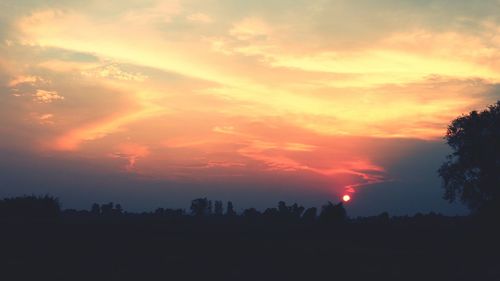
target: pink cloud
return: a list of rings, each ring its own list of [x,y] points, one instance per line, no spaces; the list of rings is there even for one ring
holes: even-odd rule
[[[125,164],[125,169],[129,172],[133,170],[138,160],[138,159],[146,157],[150,154],[150,150],[147,146],[131,143],[125,143],[117,146],[115,152],[110,155],[114,158],[124,159],[128,160],[126,166]]]

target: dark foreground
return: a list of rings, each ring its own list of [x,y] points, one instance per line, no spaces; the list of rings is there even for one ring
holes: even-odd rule
[[[412,218],[396,221],[362,221],[325,225],[314,223],[281,223],[222,218],[199,219],[195,218],[176,220],[134,217],[105,218],[101,217],[63,217],[57,219],[25,221],[3,220],[0,224],[0,265],[2,280],[257,280],[500,280],[500,261],[499,232],[486,223],[464,218]]]

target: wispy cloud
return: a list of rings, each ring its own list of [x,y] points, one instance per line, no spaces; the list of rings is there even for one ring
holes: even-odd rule
[[[197,12],[198,13],[194,13],[187,16],[186,19],[193,22],[205,23],[206,24],[211,23],[215,20],[210,16],[208,15],[203,13]]]
[[[131,143],[125,143],[119,145],[116,149],[116,151],[111,154],[111,157],[125,159],[127,160],[127,164],[125,165],[125,169],[130,172],[133,171],[138,159],[146,157],[150,154],[150,150],[147,146]]]
[[[89,77],[108,78],[120,80],[131,81],[135,81],[142,82],[146,80],[147,76],[139,72],[133,73],[135,72],[129,72],[122,70],[117,64],[111,63],[106,65],[95,68],[82,71],[82,75]]]
[[[27,76],[21,75],[12,79],[8,84],[9,87],[15,87],[21,84],[27,84],[34,85],[38,83],[47,83],[49,82],[40,77],[36,76]]]

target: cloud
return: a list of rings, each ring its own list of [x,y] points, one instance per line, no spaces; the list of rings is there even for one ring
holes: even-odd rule
[[[178,0],[174,0],[172,1],[154,1],[150,6],[146,6],[138,9],[129,7],[127,8],[128,10],[122,15],[122,19],[128,23],[132,25],[143,25],[153,23],[167,23],[171,22],[176,15],[180,14],[182,10],[182,6]]]
[[[57,93],[57,91],[49,91],[38,89],[37,89],[35,94],[34,95],[34,100],[40,103],[51,103],[55,101],[62,100],[66,99],[65,98]]]
[[[45,147],[62,151],[74,151],[79,149],[82,143],[103,138],[111,134],[125,130],[124,126],[132,122],[154,116],[162,112],[158,109],[152,108],[147,108],[142,110],[132,112],[124,115],[112,116],[109,118],[105,119],[93,124],[87,124],[78,128],[72,129],[57,137]]]
[[[127,160],[127,165],[126,163],[125,169],[129,172],[133,170],[138,160],[138,159],[146,157],[150,154],[150,150],[147,146],[131,143],[125,143],[121,144],[117,147],[115,152],[111,154],[111,157],[118,158],[122,158]]]
[[[373,163],[367,159],[355,159],[358,157],[364,157],[351,150],[349,157],[345,158],[329,159],[325,162],[321,161],[312,161],[308,160],[304,161],[304,156],[296,153],[304,153],[308,154],[310,158],[315,159],[316,155],[326,153],[333,156],[333,152],[326,152],[324,147],[313,145],[298,143],[286,143],[282,144],[269,142],[253,141],[248,145],[238,150],[238,153],[253,160],[263,163],[268,171],[279,171],[292,172],[303,171],[318,174],[322,176],[341,179],[345,177],[350,184],[345,183],[344,188],[349,192],[355,192],[356,187],[387,181],[389,181],[384,168]]]
[[[211,23],[214,21],[213,18],[206,14],[198,12],[199,13],[194,13],[187,16],[186,19],[193,22],[203,23],[208,24],[206,23]]]
[[[56,123],[53,121],[54,115],[55,114],[47,113],[45,114],[33,114],[34,118],[38,121],[39,124],[44,125],[53,125]]]
[[[235,162],[221,161],[208,161],[206,165],[206,168],[216,168],[220,167],[225,168],[240,167],[244,167],[247,165],[244,163]]]
[[[111,63],[111,64],[106,65],[99,67],[87,70],[81,71],[82,75],[89,77],[95,77],[108,78],[120,80],[142,82],[146,80],[147,76],[141,73],[137,72],[138,73],[128,72],[123,70],[116,64]]]
[[[269,36],[271,36],[272,32],[272,28],[263,20],[259,18],[252,17],[248,17],[234,24],[232,28],[229,30],[229,34],[239,40],[244,40],[242,41],[251,40],[265,40]]]
[[[15,87],[21,84],[22,84],[26,83],[30,85],[41,84],[46,84],[50,82],[42,78],[37,76],[26,76],[22,75],[12,79],[8,84],[9,87]]]
[[[235,128],[232,126],[216,126],[211,130],[214,132],[225,134],[235,134]]]

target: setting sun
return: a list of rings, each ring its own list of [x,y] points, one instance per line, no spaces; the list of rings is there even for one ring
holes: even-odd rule
[[[347,195],[347,194],[343,196],[342,199],[344,202],[347,202],[351,200],[351,199],[350,195]]]

